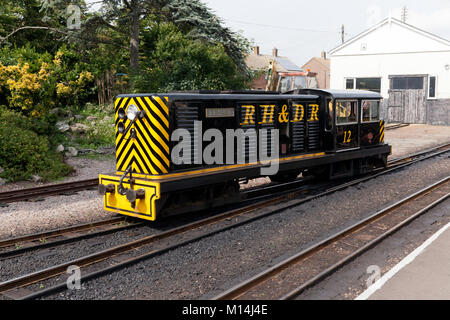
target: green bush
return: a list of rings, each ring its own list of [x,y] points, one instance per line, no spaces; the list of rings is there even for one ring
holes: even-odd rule
[[[14,181],[28,179],[34,174],[41,176],[45,180],[51,180],[66,175],[71,171],[71,167],[64,163],[61,155],[51,150],[49,142],[46,136],[39,135],[33,130],[34,124],[24,117],[19,114],[0,107],[0,166],[4,168],[4,172],[0,175],[8,181]]]
[[[96,105],[88,103],[85,107],[79,114],[85,118],[84,120],[78,120],[77,122],[90,126],[87,132],[80,134],[74,134],[75,147],[81,148],[96,149],[100,147],[111,147],[115,145],[115,136],[114,113],[113,107],[109,105]],[[96,120],[88,121],[85,119],[90,116],[94,116],[98,118]]]
[[[63,45],[58,50],[54,56],[44,53],[36,53],[33,48],[28,47],[20,48],[0,48],[0,104],[5,105],[10,109],[21,113],[29,117],[42,118],[52,109],[57,107],[65,109],[70,108],[80,108],[87,102],[96,98],[96,88],[94,84],[94,76],[88,64],[82,62],[82,55],[74,50],[70,49]]]

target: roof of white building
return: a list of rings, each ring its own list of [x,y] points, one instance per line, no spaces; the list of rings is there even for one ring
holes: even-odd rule
[[[330,55],[347,55],[380,54],[393,53],[416,52],[425,52],[450,51],[450,41],[406,23],[391,17],[388,17],[377,24],[340,45],[330,51]]]

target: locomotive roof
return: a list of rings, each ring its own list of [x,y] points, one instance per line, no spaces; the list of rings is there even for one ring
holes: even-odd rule
[[[298,91],[301,93],[307,93],[321,95],[326,94],[336,99],[382,99],[383,97],[378,93],[372,91],[358,90],[344,90],[324,89],[303,89]]]
[[[314,94],[291,94],[287,95],[281,94],[209,94],[187,93],[162,93],[158,94],[128,94],[118,95],[118,98],[127,97],[141,97],[154,95],[159,96],[166,96],[173,100],[191,99],[194,100],[264,100],[262,101],[271,100],[282,100],[291,99],[314,100],[320,97]]]

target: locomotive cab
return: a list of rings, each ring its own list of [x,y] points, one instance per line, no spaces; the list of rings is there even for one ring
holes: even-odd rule
[[[326,120],[324,124],[324,147],[327,152],[332,153],[341,153],[347,151],[359,151],[378,146],[384,145],[384,121],[380,119],[380,106],[382,98],[380,94],[374,92],[358,90],[319,90],[324,93],[323,97],[324,111],[326,114]],[[359,174],[367,172],[376,167],[387,165],[387,154],[381,157],[366,158],[360,161],[345,161],[327,166],[327,172],[330,177],[341,177],[347,175]],[[317,90],[310,89],[308,90],[300,90],[299,93],[304,93],[317,94]],[[335,169],[340,166],[339,170]]]

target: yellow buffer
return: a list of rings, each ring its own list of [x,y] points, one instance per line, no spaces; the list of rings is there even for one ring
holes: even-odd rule
[[[120,181],[120,176],[114,175],[99,175],[99,183],[105,185],[113,184],[115,187],[115,193],[106,193],[104,196],[104,209],[108,211],[152,221],[156,221],[156,214],[157,210],[156,203],[161,197],[160,190],[160,184],[157,182],[152,182],[142,179],[134,179],[132,190],[145,189],[145,199],[137,199],[134,205],[127,199],[126,195],[122,195],[118,193],[118,188]],[[129,189],[130,187],[129,179],[124,179],[122,186],[125,188]]]

